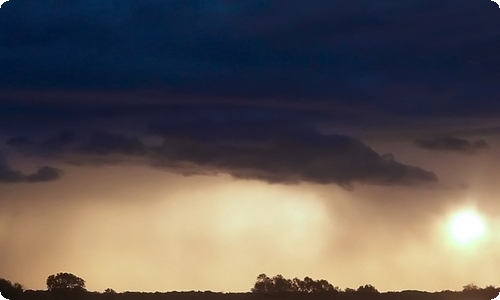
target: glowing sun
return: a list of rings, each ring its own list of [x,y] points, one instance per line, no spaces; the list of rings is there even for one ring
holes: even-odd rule
[[[454,240],[460,243],[468,243],[478,239],[483,236],[486,230],[486,226],[484,221],[482,217],[477,213],[473,211],[469,210],[465,210],[458,213],[452,217],[450,227],[452,236]]]

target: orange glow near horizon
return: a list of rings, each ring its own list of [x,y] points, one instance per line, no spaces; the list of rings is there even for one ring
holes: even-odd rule
[[[289,274],[293,277],[295,268],[305,268],[323,254],[327,246],[331,217],[320,199],[312,193],[293,186],[270,185],[255,181],[237,181],[224,176],[218,178],[206,179],[207,183],[193,189],[167,190],[165,197],[158,191],[152,203],[141,205],[141,203],[125,204],[118,208],[113,204],[93,204],[82,209],[76,225],[79,229],[70,250],[77,257],[91,257],[93,265],[98,266],[97,272],[87,273],[95,281],[102,281],[98,289],[103,289],[112,274],[120,273],[124,285],[130,290],[189,290],[193,289],[227,291],[226,286],[231,285],[237,291],[248,291],[256,275],[263,272]],[[153,280],[150,284],[138,281],[139,277],[163,273],[161,280]],[[225,277],[223,282],[214,278],[213,272],[218,272],[241,275]],[[180,182],[192,182],[193,178],[173,177]],[[89,253],[88,244],[100,245]],[[287,263],[292,260],[297,263],[292,266]],[[76,260],[72,265],[81,268]],[[117,214],[110,214],[114,210],[119,210]],[[128,275],[126,270],[135,270]],[[115,285],[110,287],[120,290]]]
[[[252,180],[236,180],[227,175],[186,177],[139,167],[116,166],[104,169],[90,168],[76,169],[54,185],[33,186],[4,195],[11,195],[10,214],[15,213],[15,218],[0,214],[0,239],[6,250],[0,249],[3,255],[13,258],[4,264],[2,277],[21,283],[30,289],[44,289],[46,276],[59,272],[69,272],[86,279],[88,290],[145,291],[206,290],[230,292],[250,290],[258,274],[265,273],[271,276],[281,274],[287,278],[310,276],[317,279],[324,279],[341,288],[372,284],[381,291],[408,289],[432,290],[457,289],[472,281],[479,285],[493,284],[494,264],[485,262],[500,260],[497,251],[500,247],[491,234],[495,229],[487,216],[482,216],[489,227],[484,237],[466,244],[459,244],[451,238],[450,221],[455,214],[469,207],[457,203],[439,207],[412,206],[431,192],[403,194],[407,205],[395,206],[398,196],[377,187],[348,191],[338,187],[270,184]],[[429,282],[427,273],[417,270],[427,269],[442,280]],[[32,206],[32,210],[24,210],[26,203]],[[2,229],[13,234],[1,235]],[[28,272],[19,265],[29,266]]]

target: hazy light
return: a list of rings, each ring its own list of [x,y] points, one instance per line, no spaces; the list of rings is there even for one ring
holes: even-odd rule
[[[454,240],[462,244],[468,243],[478,239],[483,236],[486,230],[486,226],[481,216],[477,212],[469,210],[465,210],[458,213],[452,218],[450,226],[452,236]]]

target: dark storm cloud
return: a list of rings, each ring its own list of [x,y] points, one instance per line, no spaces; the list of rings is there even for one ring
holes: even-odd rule
[[[56,168],[45,166],[40,168],[35,172],[31,174],[23,174],[22,172],[13,170],[9,167],[2,154],[0,152],[0,184],[15,183],[20,183],[24,182],[31,183],[47,182],[54,181],[60,178],[62,174],[62,171]]]
[[[141,156],[145,154],[146,148],[142,142],[138,138],[134,137],[130,137],[121,135],[114,135],[104,132],[97,132],[92,134],[88,140],[84,142],[79,151],[83,153],[104,155],[111,154],[136,155]]]
[[[6,144],[11,147],[15,148],[18,152],[29,154],[35,154],[43,156],[47,155],[48,156],[54,155],[62,152],[68,149],[71,145],[75,143],[78,139],[77,135],[71,132],[62,132],[54,136],[51,136],[41,141],[25,136],[15,136],[7,139]]]
[[[79,134],[69,131],[64,131],[52,136],[36,140],[32,138],[24,136],[17,136],[7,139],[7,144],[20,152],[37,156],[62,157],[71,154],[103,156],[117,155],[136,156],[144,156],[146,153],[146,147],[138,137],[127,136],[118,134],[111,134],[107,132],[101,131],[92,132],[87,134]]]
[[[354,108],[368,108],[395,114],[423,115],[428,114],[477,114],[498,113],[498,101],[491,101],[500,91],[496,83],[500,77],[497,49],[500,45],[500,22],[497,5],[490,1],[383,1],[375,3],[366,0],[346,1],[262,1],[258,0],[241,2],[213,0],[181,1],[158,1],[112,0],[104,2],[95,0],[76,1],[61,6],[54,1],[19,0],[5,5],[0,14],[0,36],[1,52],[0,86],[5,89],[135,89],[139,88],[158,89],[171,96],[234,97],[251,101],[257,98],[286,101],[316,99],[332,106],[345,105]]]
[[[190,140],[167,140],[164,145],[155,149],[155,165],[160,166],[178,168],[182,171],[183,164],[199,166],[201,171],[189,167],[191,173],[203,173],[211,170],[215,172],[226,172],[237,178],[258,179],[273,183],[286,183],[309,182],[324,184],[333,183],[348,187],[355,183],[387,185],[410,185],[437,182],[437,178],[435,174],[420,168],[406,165],[380,157],[376,152],[359,142],[345,136],[329,136],[318,138],[317,143],[306,144],[305,141],[289,140],[278,140],[273,143],[262,145],[223,145],[203,143]]]
[[[163,141],[159,146],[152,145],[148,146],[140,139],[129,135],[113,134],[102,131],[86,133],[62,132],[46,138],[36,138],[21,136],[11,137],[6,143],[20,153],[37,156],[45,156],[73,164],[94,164],[125,163],[139,159],[140,163],[184,174],[205,174],[226,173],[238,178],[256,179],[271,182],[289,183],[306,182],[325,184],[331,183],[349,187],[357,183],[385,185],[416,185],[437,182],[437,177],[433,172],[400,163],[391,155],[381,156],[358,140],[344,135],[326,135],[319,132],[314,125],[328,116],[315,113],[308,114],[298,111],[288,111],[268,109],[255,109],[221,106],[207,108],[203,106],[172,106],[162,114],[166,118],[150,124],[144,137],[151,138],[155,136]]]
[[[47,166],[39,169],[34,173],[33,174],[25,175],[25,179],[24,180],[31,183],[42,182],[47,182],[56,180],[60,178],[62,174],[61,170],[60,170],[56,168],[48,167]]]
[[[452,151],[466,153],[476,153],[477,151],[489,148],[489,146],[487,142],[481,139],[473,142],[471,142],[465,139],[449,136],[443,136],[441,137],[436,137],[428,139],[420,139],[416,140],[416,144],[421,148],[429,150],[442,151]]]
[[[257,179],[269,182],[291,183],[302,182],[310,182],[324,184],[334,183],[342,186],[349,187],[356,183],[387,185],[413,185],[437,182],[437,176],[432,172],[417,167],[405,165],[395,161],[393,156],[382,157],[373,150],[359,141],[349,137],[340,135],[323,135],[313,131],[301,130],[295,130],[294,126],[276,126],[272,123],[260,122],[253,124],[242,122],[215,121],[203,120],[180,125],[174,122],[151,126],[151,131],[166,138],[161,146],[152,149],[152,158],[154,166],[183,171],[187,173],[226,172],[237,178]]]

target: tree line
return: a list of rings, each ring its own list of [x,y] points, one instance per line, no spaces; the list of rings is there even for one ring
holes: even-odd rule
[[[500,289],[490,285],[483,288],[473,284],[465,285],[462,291],[444,291],[432,293],[416,291],[391,292],[381,293],[372,285],[368,284],[360,286],[356,289],[347,288],[343,290],[323,279],[316,280],[309,277],[288,279],[280,275],[270,277],[265,274],[258,275],[254,284],[249,293],[229,293],[199,292],[137,293],[133,292],[117,293],[109,287],[100,293],[87,291],[85,280],[71,273],[57,273],[47,277],[46,281],[47,291],[39,291],[25,290],[21,284],[0,278],[0,292],[4,298],[11,300],[64,300],[68,299],[75,300],[152,300],[156,299],[175,300],[209,300],[261,300],[263,296],[281,300],[283,295],[288,300],[301,299],[314,300],[363,300],[367,299],[388,300],[448,300],[452,298],[456,300],[490,300],[499,295]]]
[[[324,279],[315,280],[309,277],[305,277],[303,280],[296,277],[292,279],[286,279],[280,274],[269,278],[265,273],[258,275],[254,286],[250,291],[254,293],[286,293],[290,292],[307,293],[328,293],[343,292],[339,287],[333,285]],[[369,284],[361,286],[356,290],[347,288],[345,292],[357,292],[365,294],[375,294],[379,293],[375,287]]]

